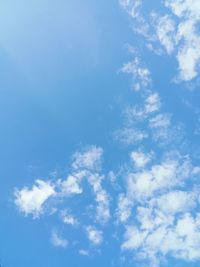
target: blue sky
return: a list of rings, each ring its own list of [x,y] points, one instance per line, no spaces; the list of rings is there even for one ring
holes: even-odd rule
[[[1,125],[0,140],[1,183],[0,190],[1,199],[0,204],[0,259],[2,267],[25,266],[51,267],[72,266],[80,267],[141,266],[161,267],[168,266],[199,266],[200,256],[200,192],[199,188],[200,166],[200,93],[199,89],[200,37],[199,33],[200,15],[200,5],[198,0],[166,0],[153,3],[142,0],[98,1],[63,0],[53,1],[18,1],[8,0],[0,2],[0,78],[0,121]]]

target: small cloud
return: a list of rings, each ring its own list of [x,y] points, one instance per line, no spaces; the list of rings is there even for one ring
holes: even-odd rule
[[[136,168],[142,168],[146,166],[151,160],[153,155],[151,154],[153,153],[145,153],[141,151],[133,151],[132,153],[131,151],[130,157]]]
[[[103,236],[101,235],[103,235],[102,231],[98,230],[94,227],[92,226],[88,226],[86,229],[87,236],[90,242],[91,240],[92,244],[96,245],[100,245],[103,241]]]
[[[52,231],[51,241],[52,243],[55,247],[59,247],[66,248],[68,244],[68,241],[64,238],[56,231]]]
[[[145,131],[132,128],[133,127],[126,127],[119,130],[115,131],[114,136],[115,134],[115,139],[120,141],[122,143],[127,145],[136,144],[148,138],[148,134]]]
[[[80,249],[79,252],[80,255],[83,256],[89,256],[89,251],[84,249]]]
[[[134,80],[133,90],[136,91],[140,91],[140,90],[145,88],[151,84],[151,75],[149,69],[143,66],[141,62],[137,56],[134,60],[123,65],[120,71],[131,75],[133,80]]]
[[[14,194],[15,196],[15,203],[19,209],[20,211],[25,213],[25,215],[31,214],[35,217],[38,217],[43,211],[43,206],[47,200],[51,197],[56,195],[55,188],[54,190],[55,186],[54,185],[47,181],[48,182],[41,180],[36,180],[35,185],[33,185],[32,189],[28,189],[27,186],[20,190],[16,189]]]
[[[77,152],[73,155],[72,159],[73,159],[72,167],[75,169],[80,169],[95,170],[99,169],[101,166],[101,162],[103,153],[103,149],[95,146],[91,146],[82,152]]]
[[[64,211],[61,211],[61,218],[63,222],[63,223],[74,226],[78,224],[78,220],[66,210],[62,210]]]

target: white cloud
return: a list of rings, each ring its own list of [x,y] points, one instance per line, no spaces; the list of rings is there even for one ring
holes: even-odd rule
[[[199,73],[200,55],[199,49],[200,43],[199,29],[200,21],[200,5],[198,0],[167,0],[163,1],[166,8],[165,15],[159,15],[159,12],[147,12],[151,15],[143,17],[143,9],[145,5],[145,1],[135,1],[131,0],[129,1],[120,1],[122,6],[132,18],[134,24],[133,31],[144,37],[148,47],[151,47],[151,51],[158,51],[159,46],[163,47],[167,53],[167,54],[172,55],[177,59],[179,72],[178,79],[182,81],[190,81],[197,77]],[[127,67],[131,70],[131,65]]]
[[[127,120],[129,124],[133,124],[139,121],[143,121],[144,120],[156,112],[158,112],[160,109],[161,105],[161,101],[159,95],[156,93],[151,92],[146,98],[144,102],[144,106],[143,107],[137,106],[129,106],[126,110],[125,114],[127,118]]]
[[[151,74],[148,68],[144,67],[139,58],[137,57],[133,60],[123,65],[122,69],[121,67],[121,72],[126,73],[131,75],[133,79],[133,89],[136,91],[138,91],[145,88],[151,84]]]
[[[156,24],[156,29],[158,38],[163,46],[164,46],[168,54],[171,54],[174,50],[175,44],[175,40],[176,36],[175,35],[176,31],[176,27],[175,23],[169,15],[164,15],[166,16],[160,17],[156,20],[157,26]]]
[[[195,260],[200,259],[200,254],[198,249],[200,242],[200,216],[196,209],[199,204],[199,189],[194,187],[189,190],[187,182],[199,175],[198,167],[192,165],[189,156],[182,156],[178,153],[173,152],[166,155],[163,159],[160,164],[154,164],[149,168],[144,167],[140,172],[129,172],[127,176],[127,185],[126,194],[121,195],[118,202],[118,216],[125,227],[124,241],[121,246],[122,250],[131,250],[137,259],[141,259],[149,260],[150,266],[154,267],[159,266],[161,261],[167,255],[186,260]]]
[[[184,177],[185,179],[187,174],[190,170],[190,166],[186,159],[182,162],[175,159],[167,159],[160,164],[154,165],[149,169],[146,169],[139,172],[133,173],[129,173],[127,180],[127,184],[128,194],[138,200],[142,200],[152,196],[156,192],[159,190],[166,190],[182,182]],[[183,170],[187,172],[183,173]],[[181,181],[179,177],[179,176],[181,176]]]
[[[160,38],[161,43],[163,44],[168,52],[172,52],[175,48],[174,54],[175,53],[179,66],[179,76],[180,80],[189,81],[197,77],[200,60],[200,51],[199,53],[200,38],[198,28],[200,21],[200,4],[198,0],[176,0],[174,1],[170,0],[166,0],[165,5],[170,9],[172,13],[178,21],[176,24],[168,16],[158,19],[164,22],[161,26],[160,22],[157,27],[158,37],[160,32],[162,33],[162,38]]]
[[[90,185],[92,186],[94,194],[95,194],[95,199],[97,204],[96,213],[96,218],[98,222],[105,223],[110,219],[110,214],[109,203],[110,205],[109,197],[107,193],[102,187],[102,180],[104,180],[104,177],[96,174],[93,174],[88,176],[88,180]]]
[[[117,213],[117,217],[118,221],[123,223],[127,221],[131,215],[131,211],[134,203],[133,202],[132,200],[123,194],[121,194],[120,196],[119,194],[118,202]]]
[[[148,137],[148,135],[145,131],[136,129],[129,127],[130,128],[125,127],[115,132],[115,138],[121,142],[127,145],[136,144],[142,141]]]
[[[31,214],[35,217],[38,217],[43,211],[43,206],[47,199],[51,197],[56,197],[61,202],[68,198],[73,196],[85,194],[86,190],[85,191],[86,185],[85,183],[86,181],[91,188],[93,193],[90,200],[95,202],[95,208],[96,214],[92,216],[95,222],[103,224],[107,223],[110,218],[110,200],[109,195],[103,187],[103,183],[105,176],[100,174],[103,150],[100,148],[95,146],[91,146],[81,152],[76,152],[73,156],[72,169],[72,173],[67,175],[67,178],[64,180],[58,179],[53,186],[50,182],[46,182],[39,180],[36,181],[36,185],[34,185],[32,189],[24,188],[20,190],[15,190],[15,203],[19,208],[20,210],[26,214]],[[78,222],[76,219],[65,211],[66,212],[62,212],[61,216],[64,223],[74,225]],[[59,203],[56,200],[54,204]],[[56,187],[56,193],[54,188]]]
[[[153,198],[152,202],[156,202],[153,204],[156,205],[160,211],[161,210],[163,213],[167,213],[173,214],[181,212],[185,212],[194,208],[195,208],[197,200],[197,196],[195,193],[180,191],[172,191],[168,193],[167,193],[156,199],[154,200]]]
[[[151,93],[147,98],[145,101],[145,111],[147,114],[159,111],[160,107],[161,107],[161,103],[160,98],[158,94],[159,93]]]
[[[80,249],[79,252],[80,255],[83,256],[89,256],[89,251],[84,249]]]
[[[61,183],[61,186],[62,194],[68,195],[75,194],[80,194],[84,191],[83,190],[80,185],[81,181],[81,180],[76,174],[74,175],[69,175],[66,180]]]
[[[80,169],[95,170],[100,168],[101,166],[101,160],[103,153],[103,149],[99,147],[94,146],[90,146],[90,147],[82,152],[77,152],[72,156],[73,160],[72,167],[75,169]]]
[[[136,168],[142,168],[144,167],[151,161],[152,157],[152,153],[144,153],[140,151],[133,151],[132,153],[131,151],[130,157]]]
[[[172,143],[176,143],[178,141],[182,139],[184,134],[183,127],[180,123],[176,122],[177,123],[173,122],[172,124],[172,118],[171,114],[161,113],[149,119],[149,129],[151,130],[151,134],[152,140],[156,142],[156,144],[161,145],[161,146],[164,145]]]
[[[60,187],[61,193],[63,196],[67,196],[75,194],[81,194],[83,193],[83,189],[81,185],[82,182],[84,178],[86,178],[89,172],[89,171],[82,169],[76,169],[76,171],[71,174],[68,175],[66,179],[62,181],[60,179],[59,182],[58,181]]]
[[[78,224],[78,220],[66,210],[62,210],[64,211],[61,211],[61,218],[63,222],[63,223],[74,226]]]
[[[88,226],[86,229],[87,236],[89,240],[90,241],[95,245],[100,245],[103,241],[103,235],[102,231],[98,230],[94,227],[92,226]]]
[[[16,189],[15,192],[15,203],[20,210],[21,211],[25,213],[26,215],[31,214],[35,217],[38,217],[43,211],[43,206],[47,200],[51,197],[56,195],[55,188],[54,190],[54,185],[47,181],[37,180],[36,179],[35,185],[33,185],[32,189],[28,189],[27,186],[20,190]]]
[[[147,234],[145,231],[140,231],[134,226],[127,226],[126,228],[125,237],[124,235],[125,241],[122,245],[122,249],[127,250],[132,250],[140,247],[145,239]]]
[[[140,14],[139,10],[142,3],[142,1],[140,0],[134,0],[136,1],[128,0],[121,0],[119,1],[123,8],[127,10],[129,14],[133,17],[137,17],[141,15]]]
[[[51,241],[52,243],[55,247],[59,247],[66,248],[68,244],[68,242],[65,238],[61,237],[57,231],[52,231]]]
[[[159,114],[154,117],[150,119],[149,124],[150,128],[160,128],[165,129],[169,127],[170,127],[171,123],[171,119],[169,114]]]

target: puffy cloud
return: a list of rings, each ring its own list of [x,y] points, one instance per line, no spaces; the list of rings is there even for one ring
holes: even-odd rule
[[[149,129],[151,130],[151,134],[152,140],[156,142],[159,145],[164,145],[177,142],[183,138],[184,133],[182,125],[178,122],[176,122],[172,121],[172,117],[171,114],[164,113],[160,113],[154,116],[155,117],[150,118],[148,123],[149,125]]]
[[[46,201],[51,197],[56,195],[55,188],[54,190],[54,185],[47,181],[48,182],[41,180],[36,180],[35,185],[30,189],[29,190],[26,186],[20,190],[16,189],[15,192],[15,203],[20,210],[20,211],[25,213],[25,215],[31,214],[35,217],[38,217],[43,211],[43,207]]]
[[[160,164],[154,165],[150,169],[142,170],[141,172],[131,173],[128,176],[127,180],[128,194],[138,200],[143,200],[141,199],[147,198],[153,195],[156,191],[169,189],[173,186],[181,182],[179,179],[180,175],[182,180],[190,170],[188,169],[184,174],[181,167],[187,164],[189,169],[190,167],[188,162],[184,162],[182,163],[174,159],[168,159]],[[183,170],[185,171],[185,167]]]
[[[118,201],[117,214],[118,221],[123,223],[127,221],[131,215],[132,208],[134,204],[132,200],[124,194],[120,194],[122,195],[119,195]]]
[[[111,216],[110,213],[110,197],[103,185],[106,175],[100,174],[103,150],[95,146],[91,146],[86,149],[79,151],[74,154],[71,168],[71,172],[67,175],[66,179],[55,179],[54,183],[47,181],[37,180],[31,189],[25,187],[21,189],[16,189],[14,195],[15,199],[15,203],[20,210],[26,215],[30,214],[34,217],[38,217],[45,212],[44,206],[49,198],[54,201],[49,202],[49,206],[52,211],[52,202],[54,206],[53,213],[48,213],[51,215],[58,215],[64,224],[74,226],[72,227],[80,226],[77,228],[81,229],[80,224],[80,217],[84,217],[88,215],[88,220],[102,227],[107,223]],[[103,240],[102,236],[102,232],[94,227],[87,227],[88,238],[93,244],[100,245]],[[87,201],[80,211],[75,210],[70,204],[72,203],[72,198],[84,196],[83,194],[87,195]],[[57,231],[53,231],[51,241],[55,246],[66,247],[67,245],[67,241],[61,237]],[[88,209],[91,208],[92,214],[88,214]],[[90,195],[88,199],[88,191]]]
[[[176,30],[176,26],[175,23],[172,18],[168,15],[164,15],[166,16],[160,17],[158,18],[156,22],[157,24],[156,29],[158,38],[160,42],[165,48],[168,54],[170,54],[174,51],[176,35],[175,37]]]
[[[94,146],[90,146],[89,148],[82,152],[77,152],[72,156],[73,160],[72,167],[75,169],[80,169],[95,170],[100,168],[101,164],[101,160],[103,152],[103,149],[99,147]]]
[[[127,10],[129,14],[133,17],[139,17],[140,15],[140,14],[139,10],[142,3],[142,1],[140,0],[134,0],[136,1],[128,0],[121,0],[119,1],[120,3],[123,7],[123,8]]]
[[[138,168],[142,168],[146,166],[148,162],[149,163],[151,161],[152,157],[152,153],[144,153],[140,151],[135,151],[131,152],[130,156],[132,161],[133,161],[135,167]]]
[[[78,220],[66,210],[62,210],[64,211],[61,211],[61,218],[63,222],[64,223],[70,225],[72,225],[73,226],[78,224]]]
[[[85,173],[81,173],[83,172],[79,173],[76,173],[72,175],[69,175],[66,180],[62,181],[60,185],[61,186],[61,190],[62,194],[66,195],[77,194],[81,194],[83,191],[80,184]],[[80,174],[82,175],[79,175]]]
[[[110,203],[108,194],[102,187],[102,181],[104,178],[105,177],[93,174],[88,176],[88,180],[90,185],[92,186],[95,197],[96,203],[97,203],[96,214],[96,218],[98,222],[105,223],[110,219],[110,209],[109,207]]]
[[[151,93],[147,98],[145,101],[145,113],[147,114],[159,111],[160,107],[161,107],[161,103],[160,98],[158,94],[159,93]]]
[[[122,249],[127,250],[140,250],[140,254],[142,258],[149,258],[151,266],[159,266],[161,260],[163,256],[170,255],[176,258],[186,260],[200,260],[200,254],[198,249],[200,242],[200,235],[199,214],[193,216],[189,213],[185,213],[180,217],[173,223],[168,222],[162,223],[156,227],[152,230],[143,230],[134,226],[128,226],[125,233],[124,237],[125,241],[122,245]]]
[[[121,1],[122,6],[132,18],[134,23],[134,31],[144,37],[148,47],[151,47],[151,50],[157,51],[160,44],[168,54],[173,55],[177,59],[179,72],[178,79],[182,81],[190,81],[198,76],[199,71],[200,55],[199,49],[200,41],[199,30],[198,30],[200,22],[200,5],[198,0],[167,0],[163,1],[166,8],[166,13],[163,15],[159,15],[159,12],[154,11],[154,12],[149,11],[150,15],[144,17],[143,12],[143,8],[146,2],[129,0],[131,1]],[[131,65],[126,67],[131,70]]]
[[[124,241],[121,246],[122,250],[127,250],[132,251],[136,258],[148,260],[151,266],[159,266],[160,262],[165,255],[170,255],[176,258],[187,260],[195,260],[200,259],[200,255],[198,248],[200,241],[200,227],[199,220],[200,216],[196,209],[199,204],[199,189],[194,186],[189,191],[188,186],[189,179],[193,179],[200,174],[195,170],[199,168],[192,165],[188,156],[182,156],[178,153],[169,153],[163,159],[160,164],[152,164],[152,166],[147,168],[145,165],[141,171],[128,172],[126,181],[127,185],[126,194],[121,195],[118,204],[118,218],[125,226]]]
[[[126,109],[125,113],[127,120],[128,123],[131,124],[135,124],[136,122],[140,122],[148,118],[153,114],[159,111],[161,107],[161,101],[159,95],[156,93],[151,92],[151,93],[147,94],[149,95],[145,98],[144,102],[144,106],[143,107],[139,106],[130,106]]]
[[[198,68],[200,60],[200,51],[199,53],[200,38],[198,28],[200,21],[200,6],[199,1],[181,0],[183,1],[175,0],[177,1],[166,0],[165,3],[167,7],[171,9],[172,12],[179,20],[174,31],[175,38],[174,45],[176,48],[176,57],[178,61],[180,74],[179,77],[182,80],[188,81],[193,79],[193,78],[197,77],[198,73]]]
[[[130,128],[126,127],[115,132],[115,138],[121,142],[127,145],[136,144],[142,141],[148,137],[148,135],[145,131],[136,129],[129,127]]]
[[[171,119],[169,115],[170,114],[159,114],[154,117],[150,119],[149,124],[150,128],[158,129],[159,128],[165,129],[169,127],[171,124]]]
[[[133,89],[136,91],[138,91],[144,88],[145,88],[151,84],[151,75],[149,69],[144,66],[143,65],[138,57],[137,56],[134,60],[123,65],[122,69],[121,67],[121,72],[126,73],[131,75],[133,80]]]
[[[103,235],[102,231],[98,230],[94,227],[92,226],[88,226],[86,229],[87,236],[90,242],[91,240],[92,244],[96,245],[100,245],[103,241],[103,236],[101,235]]]
[[[172,214],[173,214],[181,212],[185,212],[194,208],[195,208],[197,201],[197,194],[194,192],[176,191],[171,191],[171,192],[164,194],[160,197],[156,199],[152,200],[152,202],[156,202],[153,204],[156,205],[160,211],[161,210],[163,213]]]
[[[57,231],[52,231],[51,241],[52,243],[55,247],[59,247],[66,248],[68,244],[68,242],[65,238],[61,237]]]
[[[89,251],[84,249],[80,249],[79,252],[80,255],[83,256],[89,256]]]

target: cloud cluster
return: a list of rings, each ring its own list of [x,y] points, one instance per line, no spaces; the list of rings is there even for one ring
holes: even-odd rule
[[[165,0],[163,7],[165,7],[165,14],[160,15],[158,11],[154,10],[149,10],[149,18],[144,13],[143,8],[145,5],[145,1],[121,0],[121,4],[133,19],[134,27],[134,31],[145,37],[146,42],[148,47],[157,52],[158,52],[159,43],[163,47],[168,55],[173,55],[177,59],[178,65],[178,80],[185,81],[190,81],[197,77],[199,72],[200,54],[199,49],[200,41],[199,30],[198,30],[200,23],[200,4],[198,0]]]
[[[187,156],[182,156],[176,151],[165,156],[160,164],[155,164],[151,163],[149,167],[149,160],[144,164],[142,169],[138,170],[134,168],[127,173],[126,178],[126,192],[119,196],[117,213],[118,221],[124,224],[125,229],[124,240],[122,247],[123,251],[131,251],[137,259],[148,259],[152,266],[158,266],[163,257],[170,255],[176,258],[187,260],[200,260],[199,246],[200,242],[200,214],[198,211],[200,190],[193,184],[190,190],[188,184],[197,176],[195,171],[196,167],[191,164],[191,159]]]
[[[139,91],[143,88],[144,88],[148,87],[151,83],[151,74],[148,68],[142,64],[141,60],[137,57],[136,56],[133,60],[123,65],[120,71],[124,73],[131,74],[134,81],[133,86],[133,90],[135,91]]]
[[[89,241],[96,245],[100,245],[103,240],[101,231],[96,228],[97,224],[102,226],[108,222],[110,218],[110,198],[107,192],[103,187],[103,183],[106,175],[101,174],[101,168],[103,152],[103,149],[95,146],[90,146],[85,149],[78,151],[72,156],[71,171],[67,176],[67,178],[63,180],[59,179],[52,181],[36,180],[34,185],[30,188],[25,187],[21,189],[15,189],[14,198],[15,196],[15,203],[19,210],[26,215],[31,215],[35,218],[39,218],[43,214],[57,214],[63,223],[72,227],[77,227],[82,228],[82,230],[86,232]],[[72,209],[69,205],[64,209],[58,204],[65,202],[65,200],[76,196],[88,195],[88,190],[85,189],[89,186],[92,193],[90,197],[89,202],[86,207],[82,211],[82,215],[87,213],[87,208],[90,207],[94,213],[90,218],[93,225],[81,225],[80,220],[73,213],[77,214],[77,211]],[[68,243],[65,239],[61,237],[57,231],[53,231],[51,241],[54,246],[66,247]],[[49,202],[50,209],[47,208]]]

